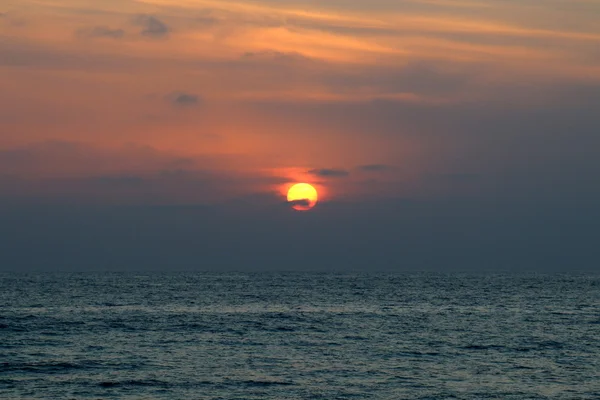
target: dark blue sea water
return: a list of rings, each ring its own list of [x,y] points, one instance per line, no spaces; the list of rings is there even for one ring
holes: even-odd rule
[[[23,399],[453,399],[600,399],[600,275],[468,274],[205,274],[39,274],[0,274],[0,399]]]

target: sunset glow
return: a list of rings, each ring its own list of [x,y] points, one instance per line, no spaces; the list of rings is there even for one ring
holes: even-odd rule
[[[503,174],[505,164],[520,165],[518,160],[493,159],[499,150],[488,136],[503,136],[507,148],[541,140],[534,134],[536,121],[565,114],[564,120],[594,119],[576,110],[592,110],[600,80],[598,1],[555,0],[551,2],[482,0],[478,1],[442,0],[300,2],[265,0],[124,0],[119,2],[99,0],[20,0],[0,8],[0,192],[11,198],[67,198],[77,202],[215,204],[262,195],[276,205],[284,182],[311,182],[320,192],[321,201],[436,196],[469,189],[435,177],[477,174]]]

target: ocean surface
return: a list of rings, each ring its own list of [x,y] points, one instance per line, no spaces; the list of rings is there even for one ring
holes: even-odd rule
[[[98,274],[41,273],[35,274],[0,274],[0,399],[463,399],[600,399],[600,275],[492,274],[386,274],[246,273]]]

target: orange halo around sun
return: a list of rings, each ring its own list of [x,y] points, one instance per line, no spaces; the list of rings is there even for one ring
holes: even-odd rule
[[[299,211],[305,211],[309,210],[315,206],[318,200],[318,195],[316,189],[312,185],[305,183],[299,183],[294,185],[288,190],[287,197],[287,201],[293,203],[292,208]]]

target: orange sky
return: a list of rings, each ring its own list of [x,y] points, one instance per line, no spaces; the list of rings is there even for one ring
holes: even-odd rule
[[[432,174],[465,172],[448,167],[467,156],[472,142],[460,134],[443,136],[442,120],[419,115],[444,115],[451,123],[453,115],[485,114],[487,110],[526,110],[538,107],[571,107],[579,96],[563,94],[600,85],[600,0],[527,0],[516,2],[486,0],[336,1],[111,0],[17,0],[0,5],[0,177],[31,180],[32,184],[8,189],[25,193],[52,192],[103,194],[109,189],[93,184],[118,177],[150,178],[163,201],[214,201],[255,193],[279,192],[282,183],[302,179],[321,185],[324,199],[384,195],[397,196],[430,190],[421,179]],[[194,194],[189,185],[209,173],[212,196]],[[92,179],[91,189],[71,180]],[[173,170],[186,176],[178,187]],[[106,196],[125,196],[129,188]],[[448,127],[448,131],[462,132],[462,127]]]

